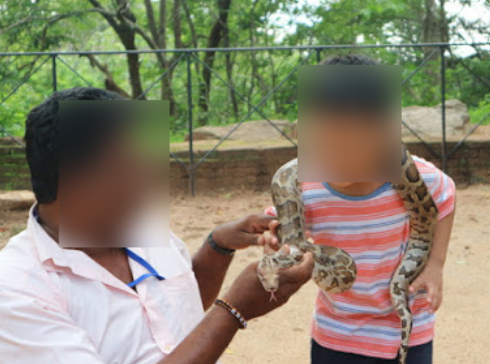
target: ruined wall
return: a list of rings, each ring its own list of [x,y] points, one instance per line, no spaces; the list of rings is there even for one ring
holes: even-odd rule
[[[296,156],[296,149],[292,147],[280,147],[265,149],[246,149],[219,151],[195,169],[195,188],[198,193],[216,189],[225,191],[234,189],[267,190],[274,172],[283,164]],[[447,173],[460,185],[471,183],[490,183],[490,141],[467,141],[447,160]],[[171,185],[172,191],[189,191],[189,180],[187,171],[175,161],[171,161]],[[406,144],[411,153],[432,162],[441,169],[441,163],[440,159],[431,154],[428,148],[420,142],[407,142]],[[442,146],[440,142],[428,143],[434,150],[440,152]],[[455,146],[456,142],[448,142],[445,149],[449,151]],[[184,153],[179,156],[186,157],[188,156]]]
[[[195,169],[195,188],[198,193],[207,192],[212,190],[225,191],[238,189],[259,191],[268,189],[273,173],[284,163],[296,156],[296,150],[293,146],[262,149],[231,149],[214,152]],[[467,141],[447,160],[447,173],[454,179],[457,184],[480,183],[490,183],[490,141]],[[0,190],[25,189],[30,189],[29,173],[22,148],[14,145],[0,145]],[[189,180],[187,170],[172,159],[170,165],[170,184],[172,192],[189,192]],[[407,146],[413,154],[433,162],[436,166],[441,167],[440,159],[432,155],[424,144],[417,142],[406,142]],[[176,153],[184,162],[188,162],[188,152],[180,152]],[[431,147],[437,151],[441,150],[441,142],[432,142]],[[454,146],[455,142],[448,142],[446,148],[449,152]],[[197,162],[203,154],[193,157]]]

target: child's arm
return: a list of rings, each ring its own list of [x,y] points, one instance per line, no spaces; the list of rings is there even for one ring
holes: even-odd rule
[[[434,312],[440,307],[442,300],[443,276],[443,270],[446,259],[455,213],[455,209],[452,212],[437,223],[435,230],[432,251],[427,265],[423,271],[410,287],[410,292],[413,293],[421,289],[426,289],[428,293],[428,298],[427,298],[431,305],[430,313]]]
[[[434,264],[439,265],[443,267],[445,263],[454,219],[455,213],[455,209],[452,212],[441,220],[437,222],[434,235],[433,245],[429,261],[430,264]]]

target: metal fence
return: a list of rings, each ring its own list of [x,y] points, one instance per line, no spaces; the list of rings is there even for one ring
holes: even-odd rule
[[[86,78],[65,60],[69,57],[92,56],[110,56],[134,54],[154,54],[163,53],[176,55],[173,62],[155,78],[137,99],[145,98],[153,88],[180,65],[184,67],[186,98],[186,112],[188,139],[188,162],[170,151],[170,156],[188,171],[191,195],[195,194],[195,170],[254,113],[258,114],[295,146],[295,142],[280,128],[271,121],[262,107],[295,75],[299,65],[319,63],[328,52],[357,52],[368,50],[385,49],[395,53],[405,49],[417,50],[430,49],[430,52],[425,51],[426,57],[419,61],[416,67],[402,82],[402,88],[435,57],[439,60],[438,72],[441,108],[441,131],[442,147],[440,151],[436,150],[406,123],[402,121],[405,127],[426,146],[433,155],[441,160],[442,169],[446,171],[446,162],[473,132],[489,117],[490,112],[483,116],[451,150],[447,150],[446,125],[446,65],[448,54],[453,55],[452,50],[456,47],[490,47],[489,43],[444,43],[365,45],[338,45],[275,47],[241,48],[185,49],[159,50],[101,51],[82,51],[50,52],[0,53],[0,61],[6,57],[36,57],[31,69],[0,101],[0,110],[3,105],[46,64],[50,67],[51,88],[55,92],[59,86],[59,67],[63,66],[88,86],[92,86]],[[248,96],[240,92],[212,66],[201,59],[200,55],[212,52],[216,54],[237,54],[241,52],[279,52],[300,52],[300,59],[282,79],[274,83],[270,90],[255,102]],[[248,109],[231,130],[203,155],[198,158],[194,152],[195,102],[196,84],[202,81],[192,69],[193,64],[207,69],[212,76],[234,96],[241,100]],[[465,69],[490,92],[490,80],[483,79],[474,73],[468,65],[460,58]],[[6,130],[4,126],[0,125],[0,132],[10,137],[22,147],[23,143]]]

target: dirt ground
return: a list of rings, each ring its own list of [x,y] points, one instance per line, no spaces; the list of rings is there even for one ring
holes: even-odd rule
[[[488,328],[490,317],[490,186],[472,186],[463,190],[458,190],[456,219],[445,271],[444,301],[437,318],[435,346],[435,364],[488,364],[490,360],[490,336]],[[309,326],[317,289],[313,283],[307,283],[290,301],[287,305],[266,316],[252,322],[247,330],[240,332],[222,357],[223,364],[263,363],[268,364],[296,364],[309,362]],[[171,227],[188,245],[189,249],[194,253],[212,228],[218,224],[252,213],[261,211],[271,203],[268,194],[236,192],[222,195],[190,197],[186,196],[173,197],[171,204]],[[26,212],[13,212],[4,217],[0,224],[0,248],[7,240],[10,235],[21,230],[25,224]],[[259,259],[261,252],[258,248],[238,253],[231,267],[223,289],[227,289],[232,281],[246,265]]]

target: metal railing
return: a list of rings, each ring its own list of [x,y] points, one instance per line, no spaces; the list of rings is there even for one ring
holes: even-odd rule
[[[185,62],[186,86],[187,97],[186,97],[188,144],[189,161],[185,162],[174,153],[170,152],[170,156],[186,169],[189,175],[191,195],[195,194],[195,170],[254,113],[258,114],[295,146],[296,144],[284,131],[272,122],[262,108],[270,99],[296,72],[300,65],[308,63],[311,59],[315,58],[318,64],[323,58],[323,52],[355,51],[383,49],[389,50],[412,49],[432,49],[411,73],[402,81],[402,88],[408,85],[409,81],[435,57],[439,59],[439,70],[441,113],[441,131],[442,147],[439,153],[409,125],[402,120],[403,125],[419,140],[424,144],[433,155],[441,160],[442,169],[446,170],[447,161],[474,131],[489,117],[490,112],[483,116],[449,152],[447,148],[446,125],[446,70],[447,52],[453,56],[452,48],[459,46],[484,47],[490,47],[489,43],[436,43],[412,44],[356,45],[281,46],[275,47],[239,48],[219,48],[151,50],[106,51],[27,52],[23,53],[9,52],[0,53],[0,60],[4,57],[37,57],[35,67],[0,100],[0,107],[8,101],[19,89],[25,83],[49,61],[51,65],[51,87],[54,92],[58,89],[59,74],[58,65],[62,65],[84,82],[88,87],[93,85],[64,59],[70,56],[108,56],[134,54],[178,53],[178,57],[135,99],[140,99],[146,97],[150,91],[181,63]],[[210,52],[217,54],[225,53],[252,52],[265,52],[268,51],[299,51],[302,55],[300,60],[285,77],[272,87],[259,101],[255,103],[219,74],[215,69],[200,58],[199,54]],[[197,75],[192,70],[193,63],[205,68],[227,89],[242,101],[249,110],[240,119],[236,125],[202,156],[197,159],[194,150],[194,90],[193,81]],[[486,80],[472,73],[471,69],[460,59],[466,70],[474,75],[476,79],[490,91],[490,80]],[[11,138],[22,147],[23,143],[10,133],[0,123],[0,131]]]

